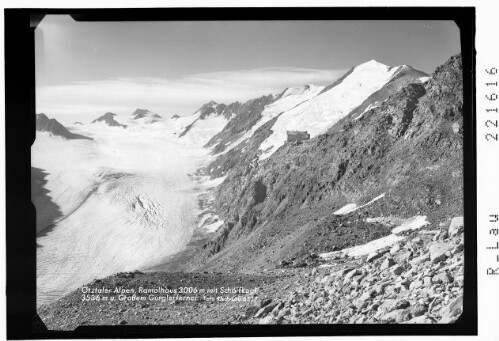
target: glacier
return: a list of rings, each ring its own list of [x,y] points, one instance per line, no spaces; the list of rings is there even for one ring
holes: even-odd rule
[[[97,278],[104,277],[117,272],[131,271],[152,266],[174,253],[181,251],[191,238],[197,222],[197,195],[201,188],[191,175],[208,159],[207,151],[194,145],[180,144],[170,131],[176,127],[161,122],[145,126],[138,123],[127,128],[110,127],[100,123],[69,127],[73,130],[91,137],[95,140],[67,140],[38,132],[32,148],[32,166],[43,169],[48,174],[46,187],[52,200],[61,209],[62,217],[51,226],[45,228],[37,237],[37,304],[48,303]]]

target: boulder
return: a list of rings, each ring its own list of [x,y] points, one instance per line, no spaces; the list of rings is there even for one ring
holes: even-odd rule
[[[452,283],[454,279],[453,278],[451,275],[445,272],[438,274],[433,277],[432,278],[432,282],[438,284],[442,283],[446,284],[448,283]]]
[[[413,258],[410,262],[413,266],[417,265],[421,263],[423,263],[430,260],[430,256],[429,253],[425,253],[421,255],[421,256]]]
[[[355,269],[353,270],[352,270],[345,275],[343,283],[346,284],[347,284],[351,281],[353,277],[361,274],[361,271],[359,269]]]
[[[417,245],[422,244],[423,241],[422,240],[420,237],[417,237],[411,240],[412,244],[416,244]]]
[[[397,262],[400,263],[406,261],[410,259],[412,255],[412,252],[408,251],[406,252],[401,253],[395,257]]]
[[[366,259],[366,262],[370,263],[379,258],[383,255],[382,254],[377,252],[372,252],[374,253],[369,254]]]
[[[391,258],[386,258],[383,262],[380,267],[381,270],[384,270],[389,268],[395,264],[395,261]]]
[[[464,218],[462,217],[454,217],[451,221],[451,223],[448,230],[449,234],[450,238],[451,237],[455,236],[464,232]]]
[[[428,307],[421,305],[417,305],[419,306],[413,306],[411,312],[414,317],[418,317],[423,315],[428,311]]]
[[[400,250],[401,250],[401,248],[400,243],[398,243],[393,246],[392,247],[390,250],[390,254],[394,255],[396,253]]]
[[[262,318],[259,320],[259,324],[262,324],[263,325],[272,323],[274,318],[273,315],[269,315],[269,316]]]
[[[404,272],[404,268],[402,266],[398,265],[396,267],[395,265],[391,271],[393,274],[397,276],[403,273]]]
[[[342,277],[351,271],[355,269],[351,267],[348,267],[337,271],[332,275],[335,277]]]
[[[446,323],[454,321],[458,317],[462,314],[463,308],[463,295],[461,295],[455,299],[447,306],[440,310],[440,314],[442,318],[441,323]]]
[[[391,303],[393,304],[389,306],[389,311],[393,310],[397,310],[404,309],[410,306],[410,302],[405,299],[401,299]]]
[[[382,316],[381,315],[381,320],[387,322],[394,322],[399,323],[404,322],[410,320],[412,316],[410,310],[411,309],[397,309],[399,310],[394,310]]]
[[[409,289],[416,289],[421,287],[425,284],[420,280],[416,280],[418,281],[411,282],[409,286]]]
[[[403,323],[410,324],[431,324],[432,322],[432,320],[425,315],[423,315],[416,317],[411,319],[411,320],[403,322]]]
[[[439,242],[435,242],[429,247],[430,259],[431,261],[436,264],[441,262],[445,260],[447,257],[446,253],[453,248],[451,244]]]
[[[277,303],[272,303],[274,304],[269,304],[260,309],[255,315],[255,318],[257,318],[265,315],[273,310],[277,305]]]

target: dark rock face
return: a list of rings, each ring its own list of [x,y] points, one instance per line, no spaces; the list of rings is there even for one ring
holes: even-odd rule
[[[202,106],[199,110],[200,114],[200,119],[203,120],[209,116],[213,114],[217,115],[218,116],[223,114],[227,120],[230,116],[230,113],[224,111],[228,107],[224,104],[219,104],[214,101],[210,101]],[[234,106],[238,106],[240,102],[236,102],[232,105]]]
[[[208,142],[205,147],[210,147],[215,146],[213,152],[216,154],[224,151],[227,144],[236,140],[243,134],[252,128],[255,123],[261,118],[261,114],[265,107],[267,105],[273,102],[274,100],[273,96],[269,95],[258,98],[249,100],[243,104],[236,102],[229,105],[224,109],[223,114],[228,117],[234,116],[227,124],[221,132],[213,136]]]
[[[243,266],[242,258],[257,257],[262,247],[284,257],[291,257],[304,248],[318,252],[360,244],[387,234],[388,230],[379,227],[377,235],[365,233],[371,227],[362,222],[364,214],[372,217],[393,215],[407,218],[417,214],[427,215],[430,221],[439,221],[462,213],[462,134],[452,128],[457,124],[462,127],[462,76],[460,56],[455,56],[437,69],[430,80],[424,84],[393,85],[395,89],[400,88],[377,107],[366,112],[357,121],[358,110],[341,120],[325,134],[297,146],[285,145],[271,157],[259,164],[255,161],[256,151],[247,152],[249,144],[258,142],[255,136],[240,147],[231,150],[208,167],[207,171],[211,176],[227,175],[226,179],[217,189],[215,205],[218,213],[226,223],[219,232],[220,236],[205,247],[210,255],[227,248],[238,252],[227,251],[213,258],[213,262],[225,261],[235,268]],[[331,213],[348,203],[363,204],[382,193],[388,193],[384,198],[355,213],[347,220]],[[341,244],[334,240],[327,241],[321,229],[328,226],[339,226],[338,235],[346,237]],[[262,202],[254,196],[257,181],[266,188],[266,195]],[[260,134],[268,134],[272,125],[260,128]],[[281,247],[285,238],[288,244]]]
[[[125,128],[127,128],[127,126],[121,124],[114,119],[114,116],[118,116],[116,114],[109,112],[108,112],[101,116],[90,123],[102,122],[102,121],[106,123],[107,125],[111,126],[115,126]]]
[[[85,136],[77,134],[72,133],[55,119],[49,119],[45,114],[41,113],[36,115],[36,130],[38,131],[51,133],[53,135],[63,137],[67,139],[84,139],[93,140],[92,138]]]
[[[227,124],[222,131],[212,137],[204,147],[214,147],[213,153],[219,153],[225,150],[225,146],[229,143],[234,141],[247,131],[261,118],[261,114],[267,104],[269,104],[274,100],[272,94],[258,98],[249,100],[243,104],[239,102],[235,102],[228,105],[224,104],[219,104],[213,101],[204,104],[198,111],[200,114],[199,118],[189,125],[178,135],[181,137],[188,133],[193,126],[200,121],[204,120],[212,115],[218,116],[222,116],[229,120]]]
[[[428,75],[411,67],[407,66],[400,66],[395,75],[388,83],[379,90],[375,92],[366,99],[360,106],[353,110],[351,114],[353,118],[357,118],[361,114],[370,106],[375,107],[379,106],[384,101],[388,98],[388,96],[400,90],[408,85],[412,83],[418,83],[419,78],[428,76]]]
[[[50,192],[44,187],[47,182],[46,178],[47,174],[42,169],[31,167],[31,200],[35,206],[36,210],[36,230],[37,234],[53,224],[56,220],[62,216],[62,213],[57,205],[52,200],[48,194]]]
[[[206,167],[207,173],[214,178],[226,175],[229,171],[234,170],[234,174],[242,174],[247,175],[257,164],[257,158],[259,154],[259,147],[264,140],[270,136],[272,132],[271,129],[279,116],[278,116],[270,120],[256,130],[251,138],[241,143],[234,148],[221,155]]]
[[[254,192],[253,199],[256,205],[257,204],[262,203],[265,199],[266,197],[267,189],[265,185],[260,181],[259,180],[254,183]]]
[[[161,116],[155,113],[151,113],[149,110],[137,108],[132,114],[133,119],[139,119],[145,117],[158,118],[162,118]]]
[[[171,119],[176,119],[180,118],[180,116],[175,114],[175,115],[172,116]]]
[[[78,125],[83,125],[81,122],[77,121],[78,122],[74,122],[73,124]]]
[[[199,119],[199,118],[197,119],[190,124],[180,133],[178,137],[180,138],[186,135],[194,125]]]

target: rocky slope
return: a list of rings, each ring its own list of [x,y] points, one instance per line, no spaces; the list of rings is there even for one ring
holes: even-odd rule
[[[45,114],[41,113],[36,115],[36,130],[42,132],[48,132],[53,135],[62,137],[66,139],[87,139],[92,140],[92,138],[78,134],[75,134],[71,132],[61,124],[55,119],[49,119]]]
[[[116,114],[109,112],[108,112],[103,115],[92,121],[91,123],[103,122],[109,126],[114,127],[116,126],[117,127],[127,128],[127,126],[121,124],[114,119],[114,116],[118,116]]]
[[[277,323],[358,323],[451,323],[456,321],[463,311],[463,297],[464,275],[463,260],[464,256],[463,217],[455,217],[452,221],[441,224],[439,229],[413,232],[405,236],[404,240],[366,255],[357,257],[350,257],[339,252],[324,255],[327,262],[321,266],[312,270],[313,283],[296,287],[284,300],[274,302],[270,307],[259,310],[252,321],[262,324]]]

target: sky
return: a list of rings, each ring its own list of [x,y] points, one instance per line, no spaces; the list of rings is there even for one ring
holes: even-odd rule
[[[176,114],[183,116],[192,114],[203,104],[212,100],[223,103],[246,100],[271,93],[278,94],[288,87],[312,83],[326,85],[331,83],[352,67],[373,59],[390,66],[406,64],[429,74],[452,55],[460,52],[459,28],[451,21],[203,21],[181,22],[77,22],[65,15],[51,15],[45,17],[35,31],[37,112],[42,112],[65,123],[77,121],[88,122],[108,111],[127,116],[137,108],[145,108],[166,117]]]

